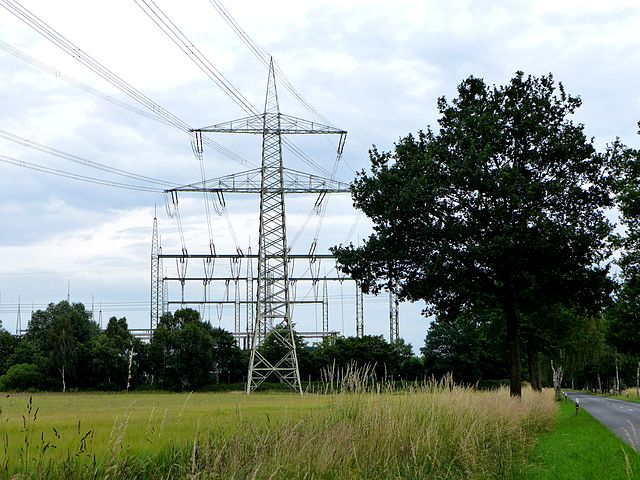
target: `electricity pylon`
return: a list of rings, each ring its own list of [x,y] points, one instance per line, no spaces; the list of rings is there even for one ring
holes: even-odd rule
[[[163,313],[163,295],[162,272],[162,262],[159,256],[161,250],[158,231],[157,219],[154,215],[153,226],[151,256],[151,288],[150,329],[154,330],[157,326],[160,318]]]
[[[285,205],[285,194],[291,190],[306,193],[331,190],[332,179],[325,179],[285,169],[282,156],[282,136],[293,134],[340,134],[338,154],[342,153],[346,131],[280,113],[273,61],[270,65],[263,113],[194,130],[197,146],[202,146],[201,135],[208,132],[257,134],[262,135],[262,157],[259,171],[244,173],[227,177],[230,188],[213,188],[190,186],[175,190],[192,191],[258,191],[260,196],[258,264],[256,302],[256,314],[251,334],[251,352],[246,390],[249,394],[273,374],[298,392],[302,392],[291,313],[291,302],[289,272],[289,247],[287,243]],[[281,358],[267,358],[259,349],[268,337],[280,347],[272,350],[285,352]],[[251,182],[250,177],[256,178],[259,173],[259,185]]]

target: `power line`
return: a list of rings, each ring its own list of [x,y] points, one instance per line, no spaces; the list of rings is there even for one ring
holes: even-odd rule
[[[110,181],[78,174],[48,167],[17,159],[4,155],[0,155],[0,162],[6,163],[12,165],[25,168],[44,173],[94,184],[124,189],[152,193],[163,193],[163,189],[149,187],[145,186],[121,183],[121,182]]]
[[[62,80],[79,89],[91,95],[130,111],[155,121],[171,126],[174,126],[165,119],[155,114],[136,107],[104,93],[56,69],[49,65],[34,58],[1,40],[0,41],[0,48],[19,59],[20,59],[44,72]]]
[[[96,74],[131,98],[145,107],[163,120],[186,133],[190,133],[191,127],[185,122],[143,94],[74,44],[27,9],[14,0],[0,0],[0,5],[20,20]],[[213,141],[206,139],[205,143],[221,154],[245,166],[254,166],[254,164]]]
[[[168,17],[152,0],[133,0],[141,9],[160,29],[191,61],[220,87],[222,91],[246,112],[252,115],[259,115],[260,113],[218,69],[204,55],[195,45]],[[286,148],[308,165],[328,177],[329,171],[319,164],[288,139],[284,137],[283,142]]]
[[[0,138],[7,140],[34,150],[54,156],[86,167],[95,169],[122,176],[139,181],[145,182],[161,186],[165,189],[171,186],[176,186],[172,182],[142,175],[120,169],[96,162],[46,146],[3,130],[0,130]]]
[[[235,19],[220,0],[209,0],[209,3],[213,6],[223,19],[246,45],[255,56],[268,68],[271,55],[257,44],[251,38]],[[278,78],[288,91],[311,113],[323,122],[330,125],[332,123],[325,117],[309,102],[301,95],[289,81],[280,68],[276,61],[274,63],[275,71]]]

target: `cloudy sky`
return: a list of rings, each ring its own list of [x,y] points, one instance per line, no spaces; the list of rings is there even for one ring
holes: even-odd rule
[[[640,10],[636,0],[588,1],[333,1],[277,1],[231,1],[225,7],[252,40],[274,58],[289,83],[333,125],[349,132],[344,158],[337,168],[337,178],[348,183],[356,170],[367,169],[370,145],[387,151],[400,136],[437,124],[436,101],[439,96],[452,97],[459,82],[472,74],[494,84],[505,84],[518,69],[536,76],[551,73],[572,94],[582,96],[583,106],[575,116],[600,148],[618,135],[627,145],[639,146],[636,121],[640,120]],[[25,325],[31,310],[67,297],[95,306],[96,318],[126,315],[132,327],[148,327],[151,229],[156,206],[164,253],[181,251],[176,221],[166,215],[162,193],[133,191],[66,178],[15,165],[17,161],[110,182],[141,184],[137,181],[83,165],[84,160],[158,179],[171,186],[201,181],[201,172],[185,132],[142,115],[144,108],[11,14],[2,0],[0,6],[0,209],[0,319],[6,329],[15,330],[18,297],[22,303],[21,318]],[[199,127],[245,116],[245,112],[182,53],[133,1],[117,0],[107,2],[24,0],[22,6],[120,78],[190,126]],[[259,109],[263,103],[267,71],[207,0],[157,1],[158,6],[238,92]],[[217,252],[232,253],[236,247],[257,249],[257,197],[226,196],[228,216],[211,216]],[[351,208],[349,196],[331,197],[318,238],[319,253],[331,246],[367,236],[370,225]],[[259,137],[217,136],[211,138],[245,160],[238,162],[205,146],[205,174],[207,179],[246,170],[260,161]],[[287,210],[292,251],[306,254],[320,219],[311,212],[315,197],[291,197]],[[209,243],[202,196],[182,195],[179,204],[188,253],[205,253]],[[291,168],[315,173],[334,168],[335,142],[321,137],[292,139],[320,167],[316,169],[288,153],[284,162]],[[331,286],[330,328],[354,335],[353,285]],[[401,305],[400,334],[418,348],[422,345],[428,322],[420,316],[421,305]],[[388,335],[385,298],[365,299],[365,333]],[[318,121],[282,84],[279,88],[282,112]],[[296,306],[296,320],[305,331],[318,328],[318,308]],[[232,330],[234,312],[227,307],[204,311],[205,318]],[[74,162],[8,140],[16,136],[77,157]],[[314,294],[307,284],[296,287],[297,298],[312,298]],[[202,297],[202,284],[189,287],[186,297]],[[209,295],[226,296],[226,286],[218,285]],[[175,275],[176,265],[166,262],[167,275]],[[195,275],[202,266],[192,262],[189,272]],[[179,297],[179,289],[171,285],[170,296]],[[33,60],[17,58],[15,48]],[[219,261],[217,274],[230,267]]]

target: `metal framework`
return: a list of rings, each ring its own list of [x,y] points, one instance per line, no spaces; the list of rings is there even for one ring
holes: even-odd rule
[[[285,191],[309,193],[326,191],[346,187],[338,182],[284,169],[282,154],[282,136],[294,134],[340,134],[339,155],[342,149],[346,132],[329,126],[282,114],[279,106],[274,67],[271,60],[263,113],[194,130],[197,145],[202,145],[201,137],[203,133],[234,133],[257,134],[262,136],[262,157],[260,169],[217,179],[217,185],[210,182],[187,186],[176,191],[203,191],[219,193],[223,191],[259,193],[260,198],[258,265],[256,299],[257,309],[252,330],[251,351],[246,392],[250,393],[273,374],[296,391],[302,393],[291,314],[289,270],[289,247],[287,241],[285,205]],[[281,346],[285,355],[280,358],[268,358],[260,352],[260,347],[269,337]]]
[[[327,281],[344,281],[345,277],[339,274],[332,276],[320,276],[320,261],[336,261],[332,255],[315,253],[316,238],[307,254],[294,254],[289,251],[286,227],[285,193],[319,194],[315,209],[327,193],[346,193],[350,191],[347,184],[283,167],[282,153],[283,134],[336,134],[340,136],[337,149],[340,157],[344,146],[346,131],[280,113],[273,64],[270,68],[263,114],[192,130],[195,156],[202,158],[203,135],[209,133],[240,133],[262,135],[262,160],[260,168],[190,184],[164,191],[169,213],[169,201],[173,202],[176,214],[178,192],[205,192],[217,198],[218,203],[224,208],[226,193],[258,194],[260,199],[258,254],[254,255],[249,247],[246,255],[238,248],[234,254],[220,254],[212,247],[207,254],[189,254],[184,245],[181,254],[162,254],[155,219],[152,247],[152,331],[161,313],[171,305],[200,305],[201,309],[215,304],[220,320],[224,304],[232,306],[234,314],[234,336],[251,350],[246,392],[250,393],[271,376],[286,383],[298,393],[302,393],[292,321],[292,306],[298,304],[322,304],[322,332],[295,332],[304,338],[336,337],[337,332],[330,330]],[[356,337],[364,336],[364,314],[363,293],[356,282]],[[298,281],[313,281],[315,300],[295,300],[295,286]],[[204,285],[204,300],[185,298],[185,284],[197,281]],[[267,339],[279,345],[284,354],[281,358],[265,358],[260,349]],[[207,286],[214,282],[224,282],[225,292],[221,300],[208,298]],[[168,301],[167,284],[172,281],[181,283],[180,301]],[[395,324],[390,326],[390,342],[397,338],[397,301],[389,303],[390,319],[395,318]],[[297,259],[309,261],[309,274],[295,275],[292,262]],[[203,264],[204,275],[187,276],[187,265],[194,260]],[[170,277],[163,273],[162,263],[165,258],[175,261],[178,274]],[[214,275],[215,260],[229,261],[229,273]],[[246,304],[246,325],[242,328],[241,312]],[[246,285],[246,296],[244,300],[239,297],[243,281]],[[241,275],[242,261],[246,261],[246,275]],[[143,336],[150,332],[142,331],[138,334]],[[254,261],[258,267],[254,276]]]
[[[150,329],[154,329],[157,327],[160,317],[163,312],[163,302],[162,298],[163,290],[163,286],[161,282],[162,274],[160,254],[161,253],[159,235],[158,230],[157,217],[154,215],[153,224],[151,256],[151,288]]]

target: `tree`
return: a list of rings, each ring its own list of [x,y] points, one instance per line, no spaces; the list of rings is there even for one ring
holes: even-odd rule
[[[401,373],[402,366],[411,359],[412,355],[411,345],[406,344],[403,340],[389,344],[381,335],[366,335],[362,337],[339,337],[335,339],[325,339],[318,350],[317,355],[325,366],[331,368],[335,365],[339,369],[354,363],[361,367],[371,367],[378,378],[389,377],[393,378]]]
[[[151,340],[148,353],[152,371],[156,380],[162,388],[166,388],[182,390],[199,388],[207,384],[214,366],[212,328],[209,324],[202,323],[198,312],[192,309],[178,309],[174,314],[166,313],[160,320]]]
[[[483,379],[504,379],[507,373],[501,366],[505,359],[500,356],[499,346],[504,342],[504,329],[499,329],[491,321],[481,320],[469,312],[455,318],[440,317],[430,324],[424,347],[420,349],[423,355],[426,369],[429,374],[440,376],[451,373],[455,381],[467,384],[473,384]]]
[[[127,318],[119,318],[110,318],[105,331],[92,338],[88,346],[90,361],[83,377],[87,386],[105,389],[116,389],[121,390],[126,388],[129,370],[129,358],[133,351],[137,356],[142,350],[140,340],[136,339],[128,330]]]
[[[16,354],[21,358],[25,353],[32,352],[33,356],[25,363],[35,363],[45,378],[45,386],[61,385],[64,392],[70,379],[76,385],[78,368],[86,359],[86,345],[99,331],[98,324],[91,319],[91,313],[86,310],[83,304],[62,301],[56,304],[50,303],[45,310],[39,310],[34,312],[25,335],[16,350]]]
[[[242,353],[233,334],[221,328],[212,328],[211,333],[213,344],[213,367],[218,383],[223,379],[229,382],[241,380],[246,371],[247,366],[243,359]]]
[[[520,335],[521,321],[544,304],[577,305],[594,310],[606,299],[610,286],[604,262],[610,252],[608,239],[612,226],[602,211],[611,206],[611,169],[617,152],[614,148],[599,154],[584,134],[583,126],[568,119],[581,104],[580,98],[567,95],[561,83],[557,89],[551,76],[536,78],[518,72],[507,86],[489,87],[481,79],[470,77],[458,86],[458,97],[450,103],[444,98],[439,98],[439,132],[429,130],[405,137],[396,144],[394,152],[380,153],[375,147],[370,151],[371,173],[360,172],[352,185],[353,202],[372,220],[374,231],[362,246],[339,246],[332,249],[344,272],[359,280],[365,292],[378,292],[392,282],[398,286],[400,298],[428,303],[424,313],[457,317],[456,313],[469,308],[497,309],[505,326],[510,370],[510,393],[518,397],[521,392],[521,364]]]
[[[619,153],[619,171],[617,176],[616,189],[620,221],[625,230],[624,236],[617,237],[616,242],[622,253],[618,263],[621,270],[621,284],[614,303],[607,313],[607,320],[608,326],[607,339],[609,343],[622,352],[640,354],[640,151],[625,147],[618,142],[613,146]]]
[[[3,375],[9,368],[12,364],[10,363],[18,342],[18,339],[9,332],[2,327],[2,323],[0,321],[0,375]]]

